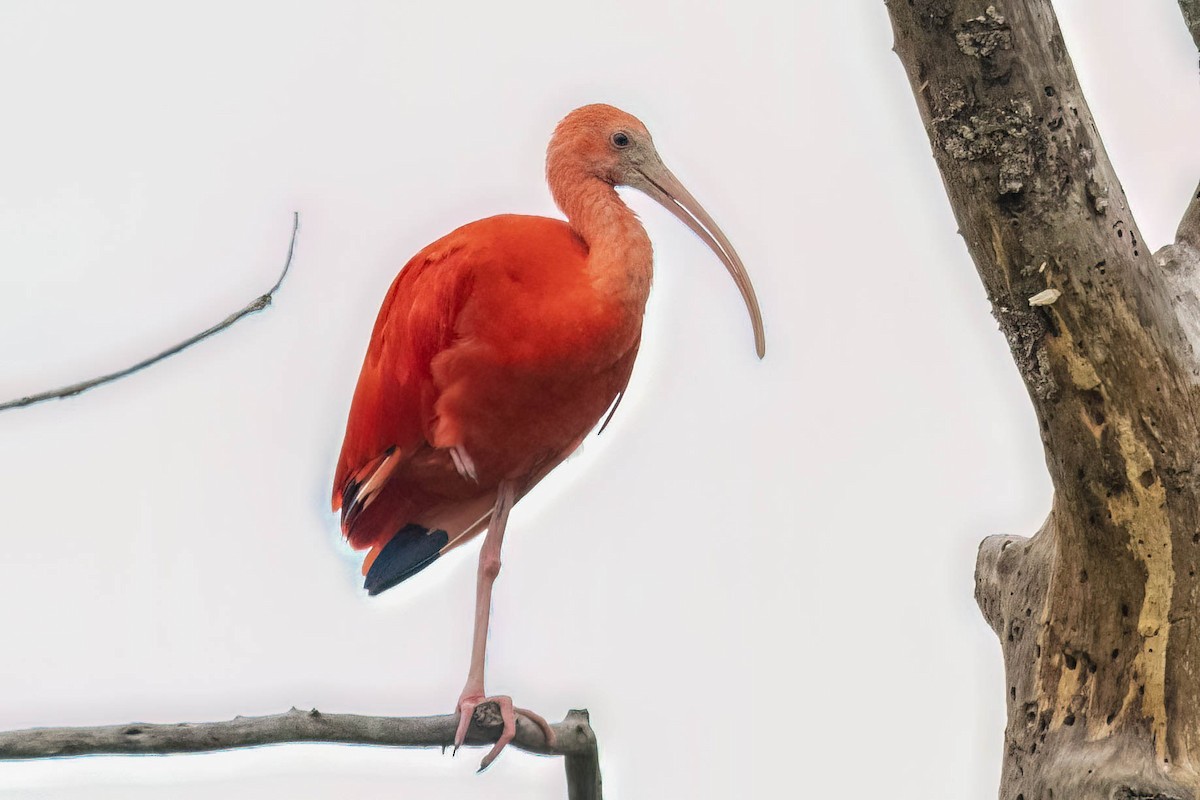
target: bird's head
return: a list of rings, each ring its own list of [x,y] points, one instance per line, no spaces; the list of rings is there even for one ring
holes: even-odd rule
[[[602,104],[593,104],[576,109],[559,123],[549,145],[547,155],[547,171],[552,174],[561,171],[598,178],[614,186],[635,185],[639,168],[659,160],[651,136],[642,122],[635,117],[614,107]]]
[[[754,331],[756,350],[760,358],[765,354],[765,336],[761,314],[754,290],[742,261],[721,229],[697,201],[663,163],[644,124],[634,116],[610,105],[592,104],[572,111],[557,126],[547,151],[547,175],[552,188],[597,179],[613,186],[629,186],[643,192],[663,206],[696,233],[713,251],[727,268],[736,283],[749,311]]]

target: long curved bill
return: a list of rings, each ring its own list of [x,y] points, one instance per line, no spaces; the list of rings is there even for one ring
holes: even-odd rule
[[[761,358],[765,355],[765,335],[762,316],[755,292],[743,263],[726,236],[699,203],[664,165],[659,162],[653,165],[647,165],[638,170],[646,180],[647,185],[640,188],[679,219],[700,237],[721,260],[737,285],[750,315],[753,328],[757,355]]]

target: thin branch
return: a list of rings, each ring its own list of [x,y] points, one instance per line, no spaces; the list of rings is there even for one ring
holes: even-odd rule
[[[292,743],[334,743],[414,748],[452,747],[457,721],[456,715],[421,717],[377,717],[292,709],[284,714],[256,717],[243,717],[217,722],[166,724],[133,724],[72,728],[40,728],[0,732],[0,760],[28,760],[90,755],[157,755],[205,752]],[[518,715],[514,748],[537,754],[565,757],[569,800],[602,800],[597,743],[586,711],[572,709],[561,722],[552,725],[557,741],[549,748],[539,727]],[[466,741],[466,746],[491,746],[500,734],[499,710],[493,702],[477,707]]]
[[[243,308],[230,315],[219,323],[193,336],[160,353],[119,371],[99,377],[6,402],[0,404],[0,411],[28,406],[45,401],[70,397],[130,375],[180,352],[205,339],[229,327],[244,317],[262,310],[271,305],[274,293],[279,289],[290,268],[292,262],[298,229],[298,212],[294,212],[293,229],[284,267],[278,279],[268,292],[260,296]]]

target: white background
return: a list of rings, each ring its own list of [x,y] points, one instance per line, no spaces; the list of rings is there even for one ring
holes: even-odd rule
[[[609,101],[642,117],[668,163],[716,217],[742,253],[762,297],[770,349],[758,362],[742,302],[718,262],[691,233],[643,196],[629,196],[655,241],[658,268],[641,358],[615,423],[515,509],[496,595],[487,685],[557,720],[571,706],[589,706],[601,742],[605,785],[611,798],[802,796],[994,797],[1001,755],[1004,691],[999,649],[971,600],[974,548],[984,534],[1035,531],[1048,507],[1049,487],[1030,407],[950,213],[880,2],[685,3],[656,0],[581,5],[513,0],[503,3],[1,2],[0,38],[0,396],[17,396],[119,367],[218,320],[270,286],[282,262],[294,208],[302,213],[297,258],[274,308],[149,371],[79,398],[0,414],[0,727],[217,719],[303,707],[381,714],[448,713],[462,686],[469,653],[475,547],[372,601],[328,511],[329,485],[355,378],[380,298],[406,257],[455,225],[497,212],[555,213],[541,178],[544,146],[557,119],[584,102]],[[562,798],[562,764],[510,751],[484,776],[473,775],[480,754],[295,745],[220,755],[0,764],[0,796],[28,798]],[[1167,241],[1200,172],[1196,54],[1174,1],[1061,0],[1059,16],[1100,126],[1150,244]]]

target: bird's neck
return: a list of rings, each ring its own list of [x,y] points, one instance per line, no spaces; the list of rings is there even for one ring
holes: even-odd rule
[[[640,317],[650,290],[653,258],[651,243],[635,213],[623,202],[612,185],[597,178],[588,178],[570,184],[568,189],[561,191],[552,184],[556,202],[566,215],[571,226],[588,245],[588,270],[598,291],[604,295],[630,306],[630,310]]]

